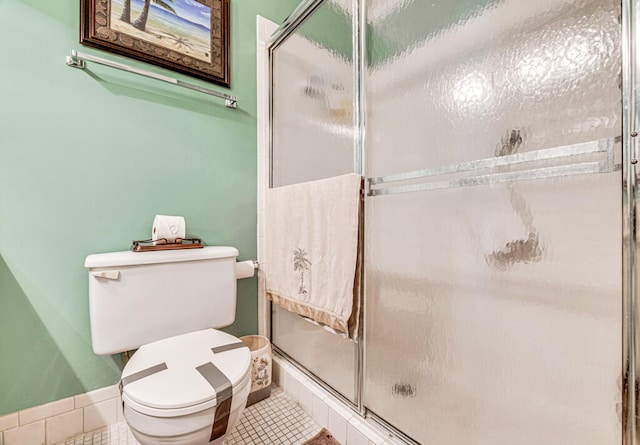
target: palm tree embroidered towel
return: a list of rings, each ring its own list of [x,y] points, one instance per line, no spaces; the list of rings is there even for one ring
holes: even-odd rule
[[[311,319],[347,335],[352,339],[357,340],[359,309],[359,249],[362,177],[356,173],[342,176],[270,189],[266,193],[264,252],[261,267],[264,272],[267,297],[287,310]]]

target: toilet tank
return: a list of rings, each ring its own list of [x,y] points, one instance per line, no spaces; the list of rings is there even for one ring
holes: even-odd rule
[[[172,250],[145,252],[128,251],[90,255],[86,258],[85,267],[89,269],[89,295],[91,336],[93,349],[96,354],[112,354],[134,349],[146,343],[193,331],[209,328],[219,328],[231,325],[235,321],[236,301],[236,280],[235,267],[238,250],[232,247],[209,246],[198,249]]]

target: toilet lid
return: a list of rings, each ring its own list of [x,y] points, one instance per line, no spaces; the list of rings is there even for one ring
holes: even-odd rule
[[[165,339],[142,346],[131,358],[123,370],[121,384],[123,397],[144,406],[159,409],[174,409],[188,407],[208,402],[213,406],[230,396],[234,386],[238,385],[248,373],[251,361],[250,351],[241,340],[229,334],[212,329],[206,329]]]

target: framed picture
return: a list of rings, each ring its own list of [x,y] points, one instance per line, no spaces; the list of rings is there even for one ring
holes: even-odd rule
[[[224,86],[229,88],[229,0],[81,0],[81,44],[129,57]]]

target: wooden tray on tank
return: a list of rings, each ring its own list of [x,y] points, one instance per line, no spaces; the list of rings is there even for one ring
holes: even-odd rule
[[[158,251],[202,248],[203,246],[201,239],[197,238],[183,239],[179,239],[174,242],[169,243],[165,238],[154,240],[147,240],[133,241],[132,243],[131,250],[135,252]]]

